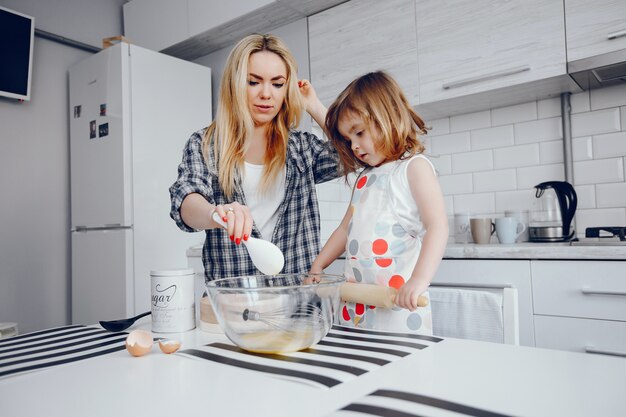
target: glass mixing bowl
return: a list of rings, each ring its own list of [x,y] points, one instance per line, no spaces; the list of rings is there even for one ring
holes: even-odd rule
[[[346,280],[341,276],[322,274],[285,274],[273,276],[247,276],[209,281],[206,285],[218,322],[229,339],[242,349],[260,353],[280,353],[296,351],[307,348],[319,342],[329,331],[339,305],[340,295],[340,287]]]

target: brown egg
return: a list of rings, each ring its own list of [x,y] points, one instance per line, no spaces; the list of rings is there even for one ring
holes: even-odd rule
[[[170,354],[175,352],[180,348],[181,344],[179,341],[171,340],[159,340],[159,346],[161,350],[163,353]]]
[[[129,334],[126,340],[126,348],[130,354],[137,357],[142,356],[149,352],[152,348],[153,340],[152,335],[150,331],[142,330],[132,330]]]

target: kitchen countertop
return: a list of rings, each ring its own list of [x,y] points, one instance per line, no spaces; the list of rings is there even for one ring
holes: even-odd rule
[[[347,415],[336,411],[350,404],[368,402],[380,397],[367,395],[379,389],[406,391],[426,400],[429,405],[412,404],[411,413],[432,416],[450,415],[440,408],[442,403],[455,403],[476,409],[461,409],[461,415],[574,416],[619,416],[626,408],[626,360],[621,358],[447,338],[437,343],[328,389],[232,366],[179,354],[165,355],[155,345],[147,356],[133,358],[124,350],[93,358],[0,379],[0,415],[9,416],[144,416],[151,415],[277,416],[303,417]],[[199,348],[208,343],[228,341],[224,335],[196,329],[185,333],[164,335],[183,342],[182,349]],[[151,328],[148,317],[132,328]],[[398,404],[387,398],[389,407]]]
[[[449,243],[446,248],[443,259],[526,259],[585,260],[626,260],[626,246],[572,246],[568,243],[526,243],[511,244],[465,244]],[[197,245],[187,249],[187,257],[202,257],[202,245]]]
[[[512,244],[463,244],[449,243],[445,249],[444,259],[552,259],[561,260],[565,259],[580,260],[626,260],[626,246],[572,246],[568,243],[534,243],[527,242]]]

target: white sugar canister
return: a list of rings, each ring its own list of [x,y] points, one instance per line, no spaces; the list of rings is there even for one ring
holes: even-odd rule
[[[194,273],[193,269],[179,269],[175,270],[151,270],[151,305],[152,327],[152,332],[171,333],[184,332],[195,328],[195,320]]]

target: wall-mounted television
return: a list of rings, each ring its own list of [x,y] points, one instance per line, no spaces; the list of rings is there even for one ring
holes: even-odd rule
[[[30,100],[33,49],[34,39],[34,18],[8,9],[0,6],[0,96],[25,100]]]

